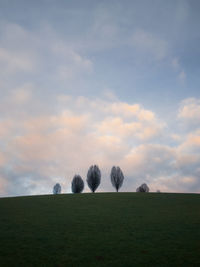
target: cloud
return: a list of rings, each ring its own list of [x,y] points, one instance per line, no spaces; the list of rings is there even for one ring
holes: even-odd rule
[[[98,131],[102,134],[117,136],[121,138],[134,138],[139,139],[143,141],[158,137],[162,132],[164,127],[164,123],[160,122],[153,112],[149,110],[144,109],[141,105],[137,104],[132,104],[134,105],[118,101],[113,102],[106,102],[102,105],[102,109],[106,115],[104,119],[97,124]]]
[[[139,29],[135,31],[132,37],[132,43],[135,49],[137,49],[138,52],[142,53],[145,58],[147,56],[152,58],[152,59],[157,61],[162,60],[168,55],[168,45],[166,41],[157,36],[142,29]]]
[[[182,84],[185,84],[186,79],[186,75],[185,70],[184,72],[183,70],[179,73],[178,78]]]
[[[93,70],[93,61],[86,56],[75,50],[74,46],[71,45],[58,36],[57,33],[48,27],[41,26],[40,31],[30,31],[26,28],[13,23],[8,23],[6,24],[0,24],[0,31],[1,35],[0,42],[0,71],[1,69],[0,77],[2,81],[6,81],[10,88],[13,82],[15,87],[20,78],[28,83],[33,80],[40,85],[43,84],[42,90],[46,90],[45,86],[47,82],[54,84],[56,83],[58,87],[62,87],[70,82],[71,88],[83,80],[84,75],[90,75]],[[12,75],[12,81],[10,78]]]
[[[76,78],[77,75],[83,72],[87,73],[91,73],[93,69],[93,64],[91,60],[85,57],[81,56],[78,52],[74,51],[72,47],[66,45],[65,43],[60,40],[55,42],[51,45],[51,50],[55,57],[56,57],[57,61],[59,64],[56,69],[56,72],[58,76],[61,80],[65,79],[65,80],[69,79]]]
[[[181,152],[196,153],[200,153],[200,129],[197,129],[192,132],[188,133],[185,137],[184,141],[180,144],[179,149]]]
[[[156,191],[158,189],[162,191],[173,192],[200,192],[200,183],[199,178],[200,170],[199,166],[200,160],[200,154],[195,155],[187,152],[183,152],[179,147],[174,147],[172,148],[166,145],[150,144],[145,145],[141,145],[131,151],[124,159],[121,163],[121,165],[126,171],[127,176],[131,178],[128,182],[128,188],[132,190],[142,182],[146,182],[149,186],[152,191]]]
[[[120,117],[116,117],[114,118],[107,118],[105,119],[97,126],[100,133],[105,134],[116,135],[122,138],[126,138],[130,137],[134,138],[138,138],[142,140],[147,140],[157,136],[160,132],[162,127],[160,125],[156,125],[150,124],[152,125],[146,125],[140,122],[124,122]]]
[[[177,71],[180,69],[180,65],[179,60],[177,57],[174,57],[171,61],[172,66],[176,72]]]
[[[120,115],[124,117],[134,117],[142,121],[154,121],[155,119],[155,114],[151,111],[143,109],[139,104],[135,104],[131,105],[127,103],[119,102],[116,102],[112,103],[108,103],[110,104],[106,107],[108,111],[115,115]]]
[[[180,137],[178,145],[171,147],[167,144],[159,144],[158,135],[167,135],[164,121],[160,120],[154,112],[146,109],[137,103],[129,104],[116,98],[98,98],[76,97],[69,95],[59,95],[56,100],[57,109],[47,113],[30,113],[25,116],[9,114],[0,124],[1,144],[4,149],[0,156],[1,172],[1,194],[5,195],[51,193],[53,185],[57,182],[62,184],[64,192],[70,192],[71,180],[76,172],[85,179],[89,165],[98,164],[102,171],[102,183],[99,191],[113,191],[109,176],[112,165],[120,165],[125,175],[123,191],[134,191],[142,182],[146,182],[152,191],[158,189],[162,191],[177,192],[189,191],[196,192],[200,191],[200,184],[198,178],[200,171],[199,130],[194,131]],[[23,87],[10,94],[14,97],[8,98],[15,107],[20,104],[32,106],[36,103],[31,100],[36,98],[36,102],[40,102],[33,93],[27,93],[27,87]]]
[[[200,115],[199,117],[200,111],[200,99],[192,98],[188,98],[184,100],[181,103],[179,110],[178,117],[187,121],[188,122],[195,123],[199,123],[200,121]]]
[[[29,55],[23,52],[19,51],[18,52],[2,48],[0,48],[0,58],[1,72],[11,74],[14,72],[21,71],[25,72],[29,71],[29,72],[33,70],[34,66],[34,62],[33,58],[30,58]]]
[[[5,22],[0,24],[0,91],[1,95],[0,104],[0,144],[1,148],[0,159],[0,191],[2,196],[10,195],[51,193],[53,185],[57,182],[61,183],[64,192],[70,192],[71,180],[75,173],[80,173],[85,180],[88,168],[92,164],[98,164],[102,171],[102,183],[99,191],[107,191],[112,190],[109,177],[111,166],[118,165],[124,170],[125,178],[123,191],[134,191],[142,182],[146,182],[152,190],[187,192],[196,192],[200,191],[198,178],[200,174],[199,165],[199,124],[200,104],[198,99],[192,98],[184,100],[181,104],[178,112],[177,131],[173,129],[173,135],[165,122],[155,112],[137,103],[119,99],[102,78],[101,73],[106,71],[99,62],[106,60],[109,52],[109,59],[116,59],[120,55],[126,55],[122,59],[132,60],[130,52],[149,69],[148,61],[161,63],[165,60],[170,63],[180,81],[185,82],[186,74],[181,64],[181,60],[170,51],[170,43],[154,32],[137,25],[129,24],[130,30],[126,32],[127,21],[119,19],[106,8],[98,8],[89,28],[82,32],[73,33],[75,37],[65,32],[65,37],[60,35],[60,30],[51,28],[47,22],[45,27],[40,21],[38,28],[19,25]],[[188,130],[183,133],[179,121]],[[115,74],[108,83],[112,84],[113,79],[118,82]],[[172,146],[171,139],[176,141]],[[174,112],[174,121],[177,114]],[[89,97],[86,92],[91,92]],[[125,65],[124,71],[128,70]],[[130,87],[130,83],[125,86]]]
[[[15,89],[11,91],[9,98],[11,98],[7,101],[11,101],[14,104],[18,104],[20,105],[26,103],[30,101],[32,96],[32,89],[33,89],[31,84],[24,84],[23,86]]]
[[[0,64],[1,76],[6,77],[12,75],[22,73],[24,74],[22,75],[36,71],[37,67],[37,62],[39,59],[37,51],[37,38],[32,34],[20,26],[16,24],[10,23],[0,23],[0,35],[1,33],[0,42]]]
[[[171,63],[172,67],[177,74],[177,78],[179,82],[183,85],[185,85],[187,76],[185,71],[181,65],[179,59],[177,57],[173,57],[175,58],[172,58]]]
[[[146,140],[153,140],[162,129],[162,125],[153,112],[145,109],[138,104],[129,105],[118,100],[98,99],[92,99],[84,97],[74,97],[67,95],[62,95],[57,98],[58,111],[48,114],[35,114],[30,113],[22,117],[20,113],[15,114],[15,120],[12,114],[8,113],[8,117],[2,123],[2,142],[7,144],[4,152],[6,156],[5,167],[9,165],[9,172],[4,176],[5,182],[10,174],[9,182],[5,188],[5,194],[16,194],[11,190],[12,179],[14,179],[13,183],[22,183],[22,193],[26,192],[23,183],[30,186],[26,194],[40,192],[47,193],[51,191],[52,183],[59,177],[67,177],[64,183],[70,189],[70,181],[74,174],[78,172],[85,177],[87,170],[90,165],[95,163],[99,165],[107,171],[116,163],[119,163],[128,152],[133,139],[139,142]],[[7,99],[11,101],[7,103],[15,106],[28,104],[30,106],[39,101],[33,96],[33,92],[29,93],[29,87],[23,87],[13,91]],[[39,177],[42,179],[42,183],[46,184],[41,191]],[[31,99],[35,99],[34,103]]]

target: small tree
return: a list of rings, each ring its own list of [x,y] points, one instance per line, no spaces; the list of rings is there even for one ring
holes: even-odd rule
[[[143,184],[136,189],[136,192],[149,192],[149,188],[145,183]]]
[[[100,183],[101,179],[101,173],[98,166],[96,165],[92,165],[89,169],[87,175],[87,182],[88,186],[93,193],[95,192]]]
[[[56,183],[53,188],[53,194],[60,194],[61,192],[61,185],[58,183]]]
[[[80,175],[75,175],[72,181],[71,188],[72,188],[72,192],[75,193],[81,193],[83,191],[84,187],[84,182]]]
[[[111,182],[113,186],[114,188],[115,186],[117,193],[118,191],[122,185],[123,184],[124,176],[120,168],[121,167],[117,167],[113,166],[111,172],[110,176],[111,178]]]

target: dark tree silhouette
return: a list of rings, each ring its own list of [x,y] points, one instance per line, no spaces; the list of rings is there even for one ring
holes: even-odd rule
[[[80,175],[75,175],[72,181],[71,188],[72,188],[72,192],[75,193],[81,193],[83,191],[84,187],[84,182],[81,177]]]
[[[95,192],[100,183],[101,179],[101,173],[98,166],[96,165],[92,166],[91,166],[88,171],[87,176],[87,180],[88,186],[93,193]]]
[[[114,188],[115,186],[117,193],[118,191],[121,187],[123,183],[124,177],[124,176],[120,168],[121,167],[117,167],[113,166],[111,172],[110,176],[111,178],[111,182],[113,186]]]
[[[61,187],[59,183],[56,183],[53,188],[53,194],[60,194],[61,192]]]
[[[145,183],[143,184],[136,189],[136,192],[149,192],[149,188]]]

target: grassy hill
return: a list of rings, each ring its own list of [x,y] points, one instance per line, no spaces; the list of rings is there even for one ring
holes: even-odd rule
[[[102,193],[86,194],[68,194],[26,197],[6,198],[0,199],[0,266],[100,266],[194,266],[200,266],[200,195],[190,194],[138,193]]]

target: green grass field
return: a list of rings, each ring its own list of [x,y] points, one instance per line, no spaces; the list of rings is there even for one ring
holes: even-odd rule
[[[116,266],[200,266],[200,195],[194,194],[138,193],[87,193],[74,195],[70,194],[7,198],[0,199],[0,266]]]

